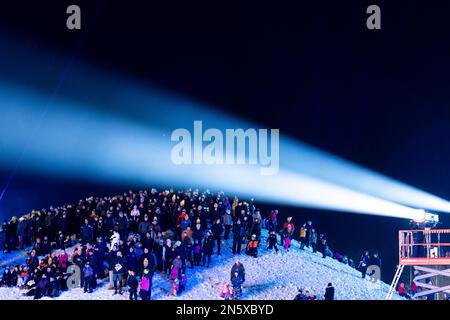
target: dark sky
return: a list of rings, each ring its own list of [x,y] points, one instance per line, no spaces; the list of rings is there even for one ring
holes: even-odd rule
[[[104,1],[77,59],[156,84],[270,127],[317,147],[442,197],[450,199],[450,147],[448,142],[450,134],[450,62],[450,21],[447,16],[450,9],[450,1],[269,1],[166,1]],[[37,49],[52,48],[71,56],[101,1],[26,1],[18,0],[0,3],[0,29],[3,36],[27,38]],[[299,220],[313,218],[319,228],[328,234],[332,246],[355,257],[365,248],[379,251],[386,264],[384,280],[390,281],[396,257],[396,230],[406,227],[406,221],[384,218],[290,208],[284,208],[285,212],[300,211]],[[42,177],[25,175],[19,168],[0,210],[23,210],[79,198],[90,193],[105,194],[115,191],[107,186],[91,183],[57,180],[47,181]],[[70,4],[78,4],[82,7],[83,30],[73,32],[65,28],[65,9]],[[371,31],[366,28],[366,7],[377,3],[382,9],[382,30]],[[0,174],[0,184],[4,185],[10,170]],[[12,78],[18,79],[25,75],[15,73]]]

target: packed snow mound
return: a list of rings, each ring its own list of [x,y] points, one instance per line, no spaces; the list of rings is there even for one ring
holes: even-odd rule
[[[268,250],[266,245],[267,231],[262,230],[261,241],[258,258],[254,258],[241,253],[241,255],[232,255],[231,248],[232,240],[223,241],[220,257],[214,254],[209,268],[203,267],[187,268],[187,281],[186,290],[178,296],[170,296],[171,284],[166,275],[157,272],[153,279],[152,300],[178,299],[183,300],[210,300],[221,299],[219,295],[221,285],[230,281],[230,270],[237,258],[244,265],[246,273],[246,280],[243,286],[242,300],[292,300],[296,295],[299,288],[309,291],[319,299],[323,299],[325,288],[329,282],[333,283],[335,290],[335,300],[384,300],[389,289],[388,285],[382,282],[373,283],[366,279],[361,279],[361,273],[347,265],[329,257],[324,258],[318,253],[314,253],[308,249],[301,250],[298,242],[294,240],[288,253],[282,247],[279,254]],[[107,282],[103,282],[92,294],[85,294],[81,288],[72,289],[61,294],[58,300],[128,300],[128,293],[124,292],[123,295],[113,295],[113,291],[109,290]],[[16,288],[0,288],[0,299],[8,300],[33,299],[22,295],[27,291]],[[402,299],[399,295],[394,294],[393,299]]]

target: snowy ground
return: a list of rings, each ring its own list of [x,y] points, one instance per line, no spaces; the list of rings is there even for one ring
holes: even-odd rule
[[[243,291],[243,300],[292,300],[297,293],[298,288],[306,289],[322,299],[327,283],[332,282],[335,287],[335,299],[340,300],[380,300],[384,299],[389,288],[387,284],[380,282],[375,284],[361,278],[361,274],[356,270],[335,260],[328,257],[323,259],[320,254],[314,254],[308,250],[300,251],[298,241],[293,241],[293,245],[288,253],[281,249],[282,254],[276,254],[268,251],[265,245],[261,246],[259,257],[255,258],[242,254],[239,258],[246,270],[246,280]],[[171,286],[166,277],[158,273],[154,276],[152,295],[152,299],[177,299],[188,300],[192,299],[205,300],[221,299],[219,295],[220,287],[223,282],[229,281],[231,268],[236,258],[231,253],[231,240],[223,243],[221,256],[213,255],[211,268],[196,267],[192,270],[188,268],[187,275],[187,290],[179,296],[175,297],[168,295]],[[65,291],[57,300],[93,300],[128,299],[128,294],[114,295],[106,283],[102,283],[92,294],[84,294],[81,288]],[[0,288],[0,299],[7,300],[33,299],[22,295],[26,291],[15,288]],[[263,231],[261,244],[265,244],[267,232]],[[393,299],[401,299],[398,295],[394,294]]]

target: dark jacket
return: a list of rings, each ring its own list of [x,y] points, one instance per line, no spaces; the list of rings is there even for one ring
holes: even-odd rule
[[[216,223],[212,225],[211,230],[214,237],[215,238],[217,239],[220,238],[224,230],[222,224],[220,223]]]
[[[80,236],[82,240],[91,242],[93,239],[93,228],[91,225],[87,224],[83,224],[80,231]]]
[[[137,292],[138,282],[137,277],[133,275],[129,275],[127,280],[127,284],[129,288],[129,292]]]
[[[122,274],[126,272],[126,261],[124,257],[120,257],[116,256],[115,260],[114,258],[113,274]]]
[[[206,237],[203,244],[203,252],[208,255],[213,253],[214,245],[214,238],[211,234],[210,236]]]
[[[231,278],[230,276],[231,282],[235,276],[235,272],[238,272],[238,276],[240,276],[242,280],[242,282],[245,282],[245,269],[242,263],[236,264],[236,263],[232,265],[231,272]]]
[[[334,294],[335,290],[333,286],[329,286],[326,288],[325,297],[324,295],[325,300],[334,300]]]

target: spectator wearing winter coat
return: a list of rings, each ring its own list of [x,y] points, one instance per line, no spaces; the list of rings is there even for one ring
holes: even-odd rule
[[[256,258],[258,254],[258,250],[259,240],[257,240],[257,238],[255,234],[254,233],[251,237],[251,239],[248,243],[246,249],[246,254]]]
[[[245,269],[243,265],[239,260],[235,260],[235,262],[232,267],[231,270],[230,275],[230,279],[231,283],[234,277],[235,277],[235,273],[237,272],[241,278],[243,283],[244,281],[245,283]]]
[[[0,250],[5,253],[7,252],[8,245],[7,244],[7,224],[5,220],[2,225],[0,229]]]
[[[186,261],[190,262],[190,267],[192,270],[193,266],[193,249],[192,238],[188,236],[188,232],[184,230],[182,238],[181,247],[181,248],[184,252],[183,253],[183,269],[185,272],[186,266]]]
[[[4,272],[3,273],[2,278],[0,282],[0,287],[4,287],[2,286],[9,287],[13,287],[13,280],[12,273],[9,267],[6,267]]]
[[[141,236],[141,240],[149,230],[150,224],[149,218],[147,214],[145,214],[143,220],[139,223],[138,228],[138,232]]]
[[[289,225],[286,227],[288,228],[283,230],[282,235],[283,240],[282,242],[286,251],[289,251],[289,249],[291,245],[292,234],[291,230],[291,226]]]
[[[217,254],[220,255],[221,251],[221,243],[222,239],[223,227],[220,219],[217,219],[213,225],[212,225],[211,229],[214,239],[217,243]]]
[[[129,291],[129,300],[137,300],[137,293],[138,285],[138,281],[133,270],[128,270],[127,287],[128,285]]]
[[[149,267],[149,264],[147,259],[145,259],[143,263],[141,279],[140,286],[140,295],[142,300],[151,300],[152,279],[153,275],[153,271],[151,267]]]
[[[173,280],[178,279],[180,276],[181,278],[182,261],[180,256],[176,256],[172,263],[171,270],[170,279]]]
[[[411,297],[408,293],[405,287],[405,283],[403,282],[401,282],[398,288],[398,293],[399,295],[408,299],[411,299]]]
[[[9,242],[11,250],[15,250],[17,245],[17,236],[18,220],[16,216],[13,216],[11,219],[10,223],[9,221]]]
[[[34,250],[33,249],[30,253],[30,257],[27,260],[27,264],[30,270],[32,271],[36,269],[39,263],[39,262],[36,251]]]
[[[294,298],[293,300],[303,301],[305,300],[305,296],[302,289],[299,289],[297,294]]]
[[[287,218],[284,224],[283,225],[281,232],[282,233],[288,230],[288,229],[290,225],[290,238],[292,239],[295,229],[295,227],[293,223],[292,222],[292,217],[287,217]],[[284,238],[286,237],[281,237],[281,245],[284,246]]]
[[[163,273],[167,273],[168,274],[170,269],[172,257],[172,246],[171,241],[170,239],[166,239],[166,242],[164,246],[163,247],[162,259],[163,261]]]
[[[17,247],[21,250],[24,248],[25,238],[27,234],[27,230],[28,224],[27,220],[25,217],[21,217],[19,220],[18,226],[17,229],[17,235],[19,242],[19,247]]]
[[[226,209],[223,218],[224,225],[225,227],[224,240],[228,240],[230,231],[232,227],[233,219],[232,214],[231,216],[231,211],[230,209]]]
[[[114,286],[113,273],[115,261],[117,254],[118,249],[116,245],[115,247],[112,248],[112,250],[106,253],[106,262],[108,267],[109,281],[109,286],[111,290]]]
[[[60,217],[58,217],[58,218],[56,226],[57,230],[58,231],[62,233],[64,237],[68,235],[68,224],[67,213],[65,212],[64,211]]]
[[[274,230],[276,231],[277,227],[277,222],[278,210],[272,210],[269,216],[268,223],[267,227],[269,231],[270,232]]]
[[[141,214],[140,215],[140,211],[137,206],[138,205],[134,205],[132,211],[131,209],[130,215],[132,219],[132,220],[137,221],[139,218]]]
[[[255,235],[257,240],[261,239],[260,238],[261,232],[261,221],[259,218],[255,218],[251,227],[250,230],[249,234],[251,235]]]
[[[193,257],[195,267],[200,265],[202,248],[201,242],[199,240],[195,240],[193,248]]]
[[[186,289],[187,277],[185,273],[182,273],[180,278],[178,290],[178,294],[181,294]]]
[[[49,281],[46,274],[44,273],[41,278],[38,282],[36,286],[34,299],[39,299],[47,295],[48,289]]]
[[[80,231],[80,237],[83,244],[90,243],[94,242],[93,241],[93,229],[92,225],[89,224],[89,220],[87,219],[85,219]]]
[[[113,277],[114,287],[114,291],[115,289],[114,295],[118,293],[122,295],[122,282],[124,275],[126,267],[126,262],[122,255],[121,251],[117,251],[115,260],[114,261]]]
[[[121,210],[119,213],[119,218],[118,218],[116,223],[117,225],[117,229],[119,233],[121,239],[127,239],[128,235],[128,219]]]
[[[243,281],[238,272],[235,272],[234,276],[231,282],[232,283],[233,293],[233,299],[236,300],[240,300],[240,299],[242,295],[242,287]]]
[[[134,272],[138,271],[137,270],[138,264],[138,258],[134,250],[134,246],[130,246],[128,250],[128,252],[126,256],[126,266],[127,270],[131,270]]]
[[[185,215],[183,220],[181,220],[180,224],[181,232],[184,232],[187,228],[191,226],[191,222],[189,218],[189,215],[185,214],[187,215]]]
[[[65,250],[58,253],[58,261],[57,268],[63,272],[65,272],[67,268],[68,264],[68,255]]]
[[[324,299],[327,300],[334,300],[334,297],[335,289],[330,281],[327,286],[325,292]]]
[[[278,253],[277,240],[277,238],[275,230],[272,230],[269,235],[269,236],[266,241],[269,244],[268,247],[269,250],[275,249],[275,252]]]
[[[315,229],[313,227],[311,230],[310,237],[310,241],[313,252],[314,253],[318,252],[317,251],[317,233]]]
[[[369,253],[366,249],[360,259],[359,265],[359,269],[361,272],[361,273],[363,280],[366,276],[367,270],[370,263],[370,258]]]
[[[372,265],[375,265],[379,267],[381,270],[382,263],[380,258],[378,254],[379,253],[374,253],[370,261],[371,266]]]
[[[204,233],[199,219],[197,219],[196,224],[194,228],[192,236],[193,238],[193,240],[197,240],[200,242],[202,242],[204,237]]]
[[[238,253],[236,254],[240,254],[241,248],[243,241],[245,241],[245,232],[246,232],[241,222],[240,218],[238,218],[234,224],[233,227],[233,241],[232,250],[233,254]]]
[[[44,236],[44,241],[43,239],[41,249],[42,255],[47,255],[51,253],[51,245],[49,240],[47,236]]]
[[[203,249],[203,261],[202,266],[205,266],[207,260],[207,267],[208,269],[211,262],[211,256],[213,252],[214,246],[214,238],[211,232],[212,231],[208,231],[206,236],[202,247]]]
[[[311,220],[308,220],[306,224],[306,231],[305,244],[308,249],[311,245],[311,236],[313,227],[312,222]]]
[[[301,243],[300,248],[301,250],[305,250],[304,249],[306,242],[307,226],[305,222],[300,229],[300,243]]]
[[[86,261],[86,262],[83,268],[82,272],[84,287],[84,293],[92,293],[93,291],[92,286],[93,288],[94,275],[94,271],[89,261]]]

